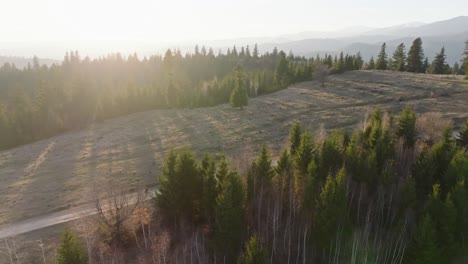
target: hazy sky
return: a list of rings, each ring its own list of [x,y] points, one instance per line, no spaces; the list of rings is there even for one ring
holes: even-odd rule
[[[211,0],[169,0],[165,1],[151,0],[0,0],[2,11],[0,17],[0,40],[9,42],[24,41],[64,41],[100,42],[113,41],[143,41],[148,42],[194,40],[203,40],[258,36],[268,36],[312,30],[332,30],[357,25],[380,27],[416,21],[430,22],[468,14],[468,0],[450,0],[442,2],[438,0],[396,0],[388,1],[366,0],[329,0],[325,1],[307,0],[239,0],[233,1]]]

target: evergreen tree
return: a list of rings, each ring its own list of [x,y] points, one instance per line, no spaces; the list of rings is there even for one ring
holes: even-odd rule
[[[281,194],[281,198],[283,203],[283,212],[287,212],[292,206],[293,197],[294,193],[293,165],[289,154],[287,150],[284,150],[281,155],[275,168],[275,171],[277,175],[279,184],[279,193]]]
[[[343,52],[340,52],[340,55],[338,60],[336,64],[336,72],[339,73],[343,73],[345,70],[346,65],[345,64],[344,56]]]
[[[290,147],[290,151],[291,155],[295,155],[296,152],[300,144],[302,131],[300,123],[297,120],[293,122],[293,125],[290,131],[289,138]]]
[[[404,43],[400,43],[397,48],[393,54],[393,59],[392,70],[397,71],[405,71],[406,69],[406,56],[405,47]]]
[[[201,164],[201,171],[203,179],[203,206],[204,216],[210,223],[214,216],[214,207],[216,203],[216,198],[218,194],[217,190],[217,182],[215,174],[216,172],[216,166],[214,161],[212,157],[208,155],[204,155]]]
[[[177,159],[177,155],[171,148],[171,150],[166,157],[162,167],[162,174],[159,179],[159,186],[155,201],[156,201],[157,207],[162,211],[163,215],[167,217],[169,221],[175,220],[180,216],[180,212],[177,206],[176,206],[180,188],[179,187],[179,183],[175,171]]]
[[[413,42],[408,53],[407,62],[407,71],[412,72],[425,72],[423,65],[424,54],[422,46],[422,42],[421,38],[416,38]]]
[[[376,69],[379,70],[386,70],[387,68],[387,60],[386,47],[386,43],[383,43],[381,47],[381,50],[378,56],[376,63]]]
[[[262,247],[260,243],[255,235],[253,235],[246,244],[245,248],[245,252],[242,255],[240,259],[240,264],[265,264],[269,263],[268,252],[264,249],[262,249]]]
[[[245,79],[242,67],[238,65],[235,70],[235,86],[233,90],[232,91],[230,98],[230,102],[232,107],[240,107],[240,109],[243,109],[243,107],[248,105],[248,99],[247,90],[246,86]]]
[[[437,54],[432,64],[433,65],[433,69],[432,73],[437,74],[447,74],[449,70],[449,67],[447,63],[446,62],[445,48],[443,46],[438,54],[437,52]]]
[[[244,202],[244,193],[241,180],[238,174],[232,171],[222,183],[221,191],[216,200],[215,215],[215,223],[214,234],[216,249],[217,247],[216,255],[221,257],[225,263],[235,263],[236,257],[240,249],[241,241],[245,227],[243,222]]]
[[[80,242],[72,232],[71,230],[65,229],[62,235],[60,244],[57,250],[56,261],[57,264],[87,264],[86,254]]]
[[[271,165],[271,157],[265,145],[263,145],[258,156],[256,160],[253,164],[247,176],[247,185],[248,197],[249,201],[255,197],[256,195],[260,195],[260,199],[264,199],[263,195],[268,193],[274,173],[273,167]]]
[[[353,65],[354,70],[361,70],[364,63],[364,61],[363,60],[360,52],[359,51],[356,55],[356,57],[354,59],[354,67]],[[328,65],[330,69],[332,66],[332,65]]]
[[[337,173],[336,177],[328,176],[325,183],[316,202],[315,210],[316,214],[314,220],[314,230],[316,237],[317,245],[318,243],[320,249],[330,249],[330,246],[335,239],[338,239],[342,241],[346,241],[346,237],[350,229],[350,224],[348,215],[346,191],[346,182],[344,168]]]
[[[275,73],[275,79],[280,89],[287,87],[288,86],[291,79],[290,76],[290,67],[288,59],[287,60],[286,55],[283,51],[279,51],[279,60],[276,66]]]
[[[407,263],[414,264],[436,264],[441,263],[441,255],[439,247],[437,243],[437,239],[435,227],[430,215],[426,214],[422,219],[420,223],[417,227],[416,233],[410,246],[407,255],[409,259]]]
[[[406,147],[413,147],[416,141],[416,115],[414,111],[409,108],[409,106],[406,106],[400,114],[398,121],[397,136],[403,139]]]
[[[374,70],[376,68],[375,64],[374,59],[375,58],[371,57],[367,66],[367,70]]]
[[[262,145],[260,152],[255,163],[256,167],[256,175],[258,179],[257,183],[267,185],[271,184],[271,181],[274,175],[274,171],[271,165],[271,157],[266,146]]]
[[[301,136],[300,144],[298,147],[294,157],[294,163],[295,185],[296,201],[304,201],[305,197],[304,196],[304,190],[306,186],[306,182],[309,165],[313,158],[313,152],[314,148],[311,131],[306,130]]]
[[[313,156],[314,146],[312,137],[312,133],[310,131],[306,130],[301,136],[300,141],[300,145],[299,145],[295,154],[295,166],[298,171],[302,174],[305,175],[307,172],[309,164],[312,160]]]
[[[254,45],[253,53],[252,54],[253,58],[258,59],[259,55],[257,43]]]
[[[166,159],[163,169],[163,174],[160,180],[160,187],[157,194],[156,199],[159,208],[163,211],[165,216],[168,216],[167,220],[173,222],[177,227],[185,220],[191,223],[195,223],[200,220],[203,201],[203,178],[193,153],[186,151],[176,154],[172,150]]]

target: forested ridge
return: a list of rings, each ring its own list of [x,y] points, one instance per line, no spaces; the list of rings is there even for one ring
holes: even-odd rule
[[[249,47],[233,48],[224,53],[215,54],[212,49],[200,48],[196,47],[193,53],[183,55],[177,50],[169,50],[162,56],[157,55],[141,59],[135,54],[125,58],[119,53],[96,59],[81,58],[78,52],[70,52],[66,54],[61,65],[44,66],[36,57],[33,64],[22,70],[7,63],[0,68],[0,135],[0,148],[6,148],[48,137],[64,131],[82,127],[92,122],[130,113],[152,109],[212,106],[230,101],[232,92],[238,85],[242,95],[252,97],[282,89],[293,83],[312,79],[316,59],[295,56],[275,49],[271,52],[259,54],[255,45],[252,51]],[[358,57],[346,55],[347,60],[352,62],[345,69],[360,69],[363,60]],[[354,65],[355,60],[360,64]]]
[[[16,68],[14,64],[5,63],[0,70],[0,149],[5,149],[55,135],[65,131],[83,127],[93,122],[140,111],[165,108],[178,108],[212,106],[228,102],[234,107],[242,107],[248,104],[248,98],[286,88],[292,83],[316,79],[324,85],[327,73],[342,73],[346,71],[363,69],[374,70],[387,70],[442,74],[462,74],[468,63],[468,41],[461,67],[457,62],[452,68],[445,61],[446,55],[443,47],[431,64],[425,56],[421,39],[416,38],[407,53],[402,43],[388,59],[385,42],[375,62],[373,57],[367,63],[363,60],[359,52],[355,55],[341,54],[334,56],[326,54],[322,57],[308,58],[276,50],[259,55],[257,46],[228,49],[226,53],[214,53],[213,49],[195,46],[194,52],[183,55],[179,50],[169,50],[163,55],[140,58],[135,54],[124,57],[118,53],[92,60],[88,57],[82,58],[77,51],[68,52],[60,65],[55,64],[49,67],[40,63],[39,59],[35,57],[32,64],[23,69]]]

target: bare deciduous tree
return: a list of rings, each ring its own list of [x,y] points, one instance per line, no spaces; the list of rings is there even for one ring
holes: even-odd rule
[[[111,185],[100,194],[95,187],[94,205],[97,212],[98,221],[106,226],[110,230],[112,242],[114,247],[119,246],[122,242],[124,225],[131,217],[142,201],[142,197],[141,192],[133,193],[128,193],[125,188],[110,184]]]
[[[325,83],[329,74],[330,70],[327,65],[321,63],[316,65],[314,75],[315,79],[321,83],[321,87],[325,87]]]

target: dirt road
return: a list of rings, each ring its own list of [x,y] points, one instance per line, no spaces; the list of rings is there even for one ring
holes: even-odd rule
[[[17,236],[26,233],[44,228],[68,222],[82,218],[92,216],[97,214],[96,208],[92,205],[86,205],[70,209],[32,218],[8,225],[0,226],[0,240],[5,238]],[[129,205],[134,204],[138,201],[145,201],[151,199],[152,195],[156,190],[155,188],[148,190],[147,194],[140,196],[136,193],[127,194],[128,202]],[[102,209],[105,211],[109,209],[110,202],[106,201],[102,201]]]

